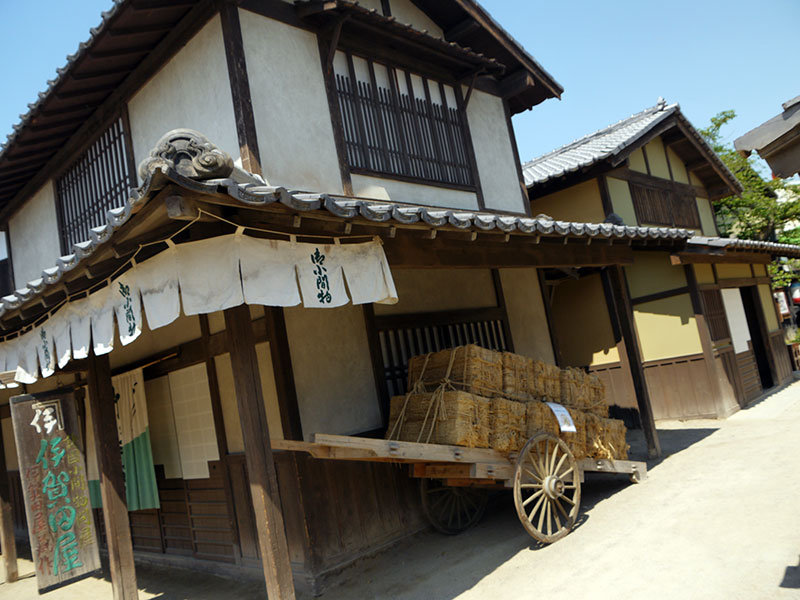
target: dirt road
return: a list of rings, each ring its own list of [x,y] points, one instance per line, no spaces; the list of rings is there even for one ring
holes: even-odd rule
[[[800,471],[797,467],[800,438],[800,386],[799,382],[724,421],[695,421],[683,423],[658,423],[666,458],[651,467],[649,479],[641,485],[630,485],[626,477],[587,478],[583,495],[583,514],[572,534],[552,546],[538,547],[522,530],[509,497],[497,497],[481,525],[455,538],[427,532],[346,570],[326,592],[322,600],[414,599],[419,600],[504,600],[564,598],[631,599],[649,598],[758,599],[800,598]],[[136,569],[144,598],[264,598],[262,585],[249,582],[234,582],[191,573],[150,568]],[[110,584],[92,578],[46,596],[54,599],[110,597]],[[0,584],[0,600],[37,598],[33,578],[12,585]],[[20,564],[23,574],[31,566]]]

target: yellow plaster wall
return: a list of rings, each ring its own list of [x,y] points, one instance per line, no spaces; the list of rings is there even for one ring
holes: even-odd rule
[[[552,306],[552,312],[554,331],[565,365],[584,367],[585,366],[619,362],[619,357],[599,273],[576,280],[566,280],[556,286]]]
[[[661,138],[657,137],[649,142],[645,147],[646,153],[651,175],[659,178],[670,179],[670,175],[664,147]]]
[[[669,162],[672,171],[673,179],[678,182],[688,184],[689,182],[688,173],[684,163],[671,148],[667,147],[666,149]]]
[[[647,174],[647,168],[642,149],[636,149],[629,157],[629,165],[630,169],[639,172]]]
[[[702,229],[703,235],[714,237],[718,235],[711,202],[708,198],[696,197],[696,201]]]
[[[768,331],[773,332],[779,330],[780,328],[776,314],[775,303],[769,285],[765,284],[759,284],[757,287]]]
[[[516,353],[549,363],[554,365],[555,361],[544,304],[540,288],[536,269],[500,269],[500,275],[514,348]]]
[[[712,267],[710,264],[699,263],[694,265],[695,276],[698,284],[712,284],[716,283]]]
[[[545,214],[557,220],[573,221],[595,223],[600,223],[605,219],[598,181],[594,179],[535,200],[531,204],[533,215]]]
[[[687,293],[682,295],[666,298],[634,306],[634,319],[640,343],[643,360],[647,361],[665,359],[674,357],[698,354],[703,351],[690,297]]]
[[[613,211],[621,217],[626,225],[634,226],[638,225],[630,191],[630,187],[627,181],[609,177],[606,179],[608,186]]]
[[[674,266],[670,263],[669,252],[641,252],[633,252],[634,258],[633,264],[625,267],[631,298],[636,298],[659,292],[680,288],[687,285],[684,271],[682,266]]]
[[[756,277],[767,276],[767,270],[766,265],[762,264],[753,264],[752,266]]]
[[[720,280],[727,279],[752,278],[751,266],[747,264],[729,264],[721,263],[716,265],[716,269],[717,275]]]
[[[694,173],[690,171],[689,173],[690,183],[693,185],[700,187],[704,187],[701,181]]]
[[[399,301],[393,305],[374,304],[375,315],[400,314],[494,307],[497,303],[490,269],[391,269],[398,295]]]

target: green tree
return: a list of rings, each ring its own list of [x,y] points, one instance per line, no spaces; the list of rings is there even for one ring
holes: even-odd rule
[[[753,157],[745,157],[738,153],[730,143],[725,141],[720,130],[737,116],[734,110],[725,110],[712,117],[710,126],[699,131],[742,185],[744,189],[740,196],[730,196],[714,201],[718,228],[722,236],[764,241],[777,241],[783,243],[800,244],[800,228],[796,224],[800,217],[800,195],[788,188],[783,180],[778,178],[764,179]],[[773,280],[773,287],[783,287],[789,283],[798,264],[791,264],[789,273],[783,267],[784,263],[772,263],[769,270]],[[780,198],[778,190],[786,190]]]

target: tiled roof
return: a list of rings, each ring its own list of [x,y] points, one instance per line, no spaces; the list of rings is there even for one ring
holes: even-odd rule
[[[674,117],[682,131],[695,147],[697,152],[710,163],[709,172],[716,175],[730,193],[738,193],[742,191],[742,185],[711,148],[702,136],[683,115],[677,103],[667,105],[663,98],[659,98],[657,105],[642,111],[605,128],[592,133],[526,163],[522,167],[526,187],[540,185],[586,168],[608,159],[616,166],[615,158],[624,159],[626,149],[668,119]]]
[[[800,246],[789,244],[731,238],[707,237],[701,236],[694,236],[688,240],[689,245],[716,248],[720,248],[738,250],[747,250],[761,252],[767,252],[781,256],[794,257],[800,257]]]
[[[615,155],[637,140],[642,135],[671,115],[678,109],[678,104],[667,105],[661,101],[656,105],[610,126],[583,137],[526,163],[522,167],[526,186],[544,183],[550,180],[592,165],[597,162]]]

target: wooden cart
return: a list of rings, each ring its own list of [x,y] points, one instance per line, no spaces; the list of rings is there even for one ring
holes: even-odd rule
[[[646,463],[626,460],[588,459],[576,460],[563,440],[541,431],[532,437],[517,455],[506,456],[494,450],[333,435],[315,434],[312,442],[284,440],[273,440],[273,447],[278,450],[306,452],[319,459],[373,461],[410,464],[411,476],[420,479],[422,505],[427,518],[436,529],[446,534],[456,534],[476,524],[484,513],[490,488],[512,488],[516,508],[521,522],[531,536],[544,543],[551,543],[568,534],[576,522],[580,506],[581,487],[585,472],[626,473],[634,484],[642,481],[647,475]]]

